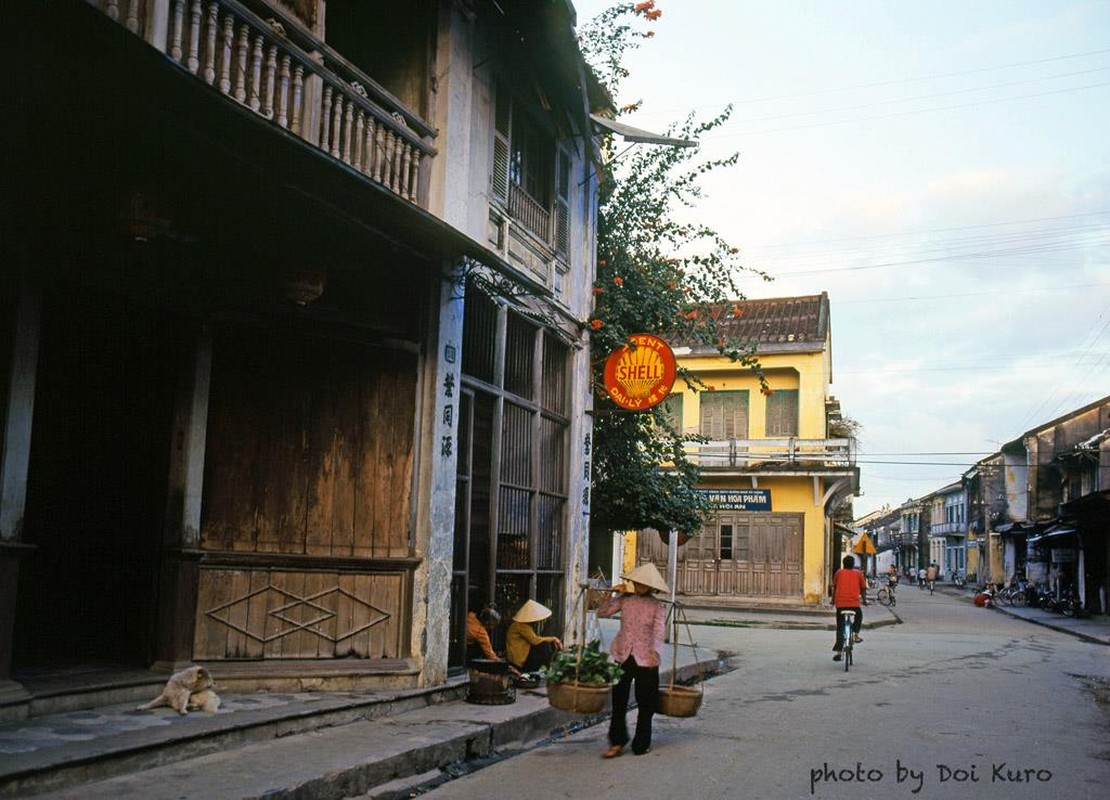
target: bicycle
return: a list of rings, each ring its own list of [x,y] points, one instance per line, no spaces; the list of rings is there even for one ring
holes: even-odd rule
[[[854,638],[854,623],[857,612],[852,610],[839,611],[842,641],[842,659],[844,663],[844,671],[848,672],[853,660]]]
[[[896,584],[892,583],[878,590],[876,598],[880,605],[893,607],[896,606]]]
[[[954,572],[951,580],[957,588],[962,588],[966,586],[966,576],[962,573],[958,571]]]

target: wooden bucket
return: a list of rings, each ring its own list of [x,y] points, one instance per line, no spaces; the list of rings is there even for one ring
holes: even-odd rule
[[[547,686],[549,705],[562,710],[587,714],[593,714],[601,712],[610,694],[610,686],[593,686],[581,684],[574,682],[549,682]]]
[[[666,716],[677,717],[690,717],[695,716],[703,701],[703,690],[678,685],[673,685],[666,687],[661,687],[659,693],[658,712]]]
[[[515,702],[515,689],[508,662],[489,659],[473,659],[469,665],[469,682],[465,701],[470,703],[492,705],[509,704]]]

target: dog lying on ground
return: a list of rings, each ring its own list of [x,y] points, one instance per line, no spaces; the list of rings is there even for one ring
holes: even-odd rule
[[[137,710],[148,710],[166,705],[184,716],[190,710],[201,710],[214,713],[220,705],[220,698],[212,689],[214,682],[210,672],[203,667],[193,666],[172,675],[168,680],[160,695],[149,703],[139,706]]]

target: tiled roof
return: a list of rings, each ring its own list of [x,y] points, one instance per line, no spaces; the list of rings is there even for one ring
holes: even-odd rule
[[[764,352],[782,347],[789,349],[819,349],[825,345],[829,327],[829,301],[826,293],[816,295],[762,299],[749,299],[728,303],[722,309],[718,324],[723,335],[748,343],[754,343]]]

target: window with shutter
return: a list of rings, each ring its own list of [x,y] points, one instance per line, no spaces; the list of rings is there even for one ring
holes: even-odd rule
[[[558,252],[566,254],[569,245],[570,152],[556,147],[554,136],[544,126],[542,119],[529,113],[503,83],[495,88],[492,168],[490,177],[491,195],[511,218]]]
[[[554,232],[554,243],[557,251],[565,255],[568,251],[569,245],[569,207],[570,185],[570,155],[565,148],[559,147],[556,152],[556,177]]]
[[[662,411],[671,427],[681,433],[683,430],[683,395],[680,393],[669,394],[662,404]]]
[[[798,436],[798,390],[776,390],[767,398],[766,411],[766,436]]]
[[[737,439],[748,439],[748,391],[743,391],[729,391],[705,392],[701,394],[700,415],[700,433],[713,441]]]
[[[495,110],[495,122],[493,152],[493,167],[491,177],[491,191],[498,198],[504,201],[508,198],[510,123],[510,105],[508,93],[499,88],[496,93]]]

